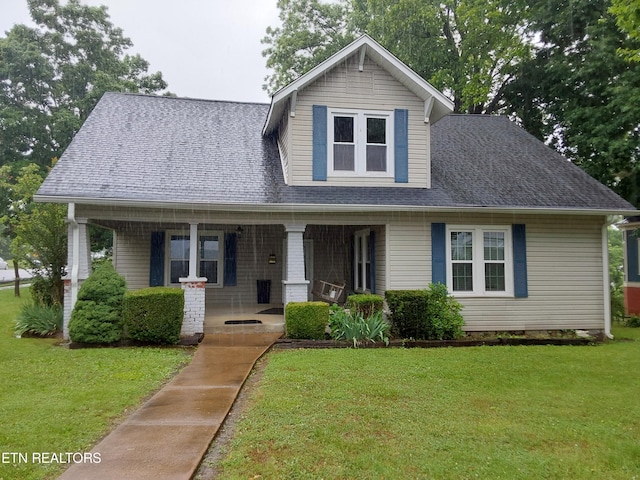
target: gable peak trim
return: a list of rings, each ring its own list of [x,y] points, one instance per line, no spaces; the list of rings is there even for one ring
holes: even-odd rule
[[[386,70],[401,83],[424,101],[434,98],[434,105],[429,119],[432,124],[452,112],[454,108],[453,102],[367,34],[363,35],[274,94],[263,130],[263,135],[268,135],[277,129],[278,122],[283,113],[287,101],[295,91],[300,91],[348,58],[359,53],[359,70],[363,70],[365,56],[368,56],[382,68]]]

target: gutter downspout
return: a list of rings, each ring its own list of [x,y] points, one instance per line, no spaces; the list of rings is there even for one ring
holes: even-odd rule
[[[71,303],[69,311],[71,312],[75,305],[77,299],[79,287],[78,288],[79,270],[79,261],[80,233],[79,226],[75,217],[75,203],[69,203],[68,210],[67,221],[72,227],[72,257],[71,280]]]
[[[611,302],[610,285],[609,268],[608,245],[608,228],[613,222],[612,217],[606,217],[605,221],[602,227],[602,253],[603,279],[604,313],[604,334],[609,340],[614,338],[611,332]]]

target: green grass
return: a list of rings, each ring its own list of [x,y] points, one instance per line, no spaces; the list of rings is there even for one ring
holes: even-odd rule
[[[21,299],[13,297],[13,290],[0,290],[0,454],[10,452],[26,453],[30,459],[32,453],[47,452],[81,452],[90,450],[94,444],[112,428],[118,419],[130,412],[146,397],[191,359],[191,350],[175,348],[104,348],[73,350],[56,346],[56,339],[15,338],[13,334],[14,321],[23,303],[30,300],[29,289],[23,289]],[[0,480],[54,478],[62,470],[56,465],[43,465],[30,463],[9,464],[0,462]]]
[[[490,479],[630,479],[640,475],[640,342],[618,341],[596,346],[489,347],[434,349],[356,349],[276,351],[268,355],[263,378],[254,391],[225,458],[221,462],[222,478],[328,478],[337,479],[420,478],[447,479],[479,478]],[[639,330],[617,329],[617,334],[638,337]]]

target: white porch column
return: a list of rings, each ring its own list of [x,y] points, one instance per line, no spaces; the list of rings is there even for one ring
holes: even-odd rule
[[[89,231],[87,226],[88,220],[85,218],[75,218],[75,204],[69,204],[67,221],[68,223],[68,259],[67,263],[68,267],[67,275],[63,278],[64,286],[63,325],[63,338],[69,341],[69,322],[71,314],[77,298],[79,289],[82,284],[89,276],[91,272],[91,261]]]
[[[200,278],[197,276],[198,256],[198,223],[190,223],[189,271],[188,277],[179,279],[184,293],[184,316],[181,331],[181,336],[190,336],[203,333],[204,329],[205,307],[205,289],[207,278]]]
[[[192,279],[197,277],[198,248],[198,223],[190,223],[190,231],[189,270],[188,277]]]
[[[287,234],[287,260],[286,277],[283,281],[284,299],[284,304],[291,302],[303,302],[308,300],[308,287],[309,281],[305,279],[304,249],[303,234],[306,228],[305,224],[288,224],[284,226]]]

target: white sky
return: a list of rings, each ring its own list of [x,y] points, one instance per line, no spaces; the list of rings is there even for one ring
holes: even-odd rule
[[[149,72],[161,71],[170,91],[182,97],[210,99],[261,102],[267,103],[271,100],[262,87],[267,71],[261,52],[265,47],[259,42],[265,35],[266,27],[279,25],[277,0],[80,0],[85,4],[107,6],[112,23],[123,30],[133,43],[129,53],[138,53],[150,63]],[[16,23],[31,24],[26,0],[0,0],[0,31],[2,36]]]

